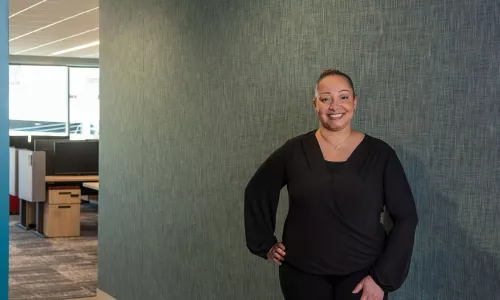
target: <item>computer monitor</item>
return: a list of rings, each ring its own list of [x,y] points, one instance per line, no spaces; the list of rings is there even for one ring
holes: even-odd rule
[[[54,144],[54,175],[97,175],[99,168],[99,140],[57,140]]]

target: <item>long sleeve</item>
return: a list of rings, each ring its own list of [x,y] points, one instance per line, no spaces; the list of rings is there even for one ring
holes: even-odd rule
[[[384,291],[389,292],[399,289],[405,280],[408,274],[414,245],[414,239],[418,218],[413,196],[404,171],[402,166],[395,152],[392,150],[386,163],[384,174],[384,197],[386,206],[393,223],[392,229],[388,236],[386,246],[381,256],[371,271],[371,275],[374,280]]]
[[[268,252],[277,242],[275,235],[276,214],[281,190],[286,183],[286,173],[285,169],[286,151],[287,143],[273,153],[258,169],[249,182],[245,190],[244,199],[244,214],[246,241],[248,249],[254,254],[265,259]]]

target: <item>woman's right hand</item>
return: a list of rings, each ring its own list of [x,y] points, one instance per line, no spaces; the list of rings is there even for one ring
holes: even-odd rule
[[[283,243],[279,242],[273,246],[267,254],[268,261],[269,260],[274,261],[276,264],[281,265],[281,262],[284,261],[284,258],[286,254],[285,249],[285,247]]]

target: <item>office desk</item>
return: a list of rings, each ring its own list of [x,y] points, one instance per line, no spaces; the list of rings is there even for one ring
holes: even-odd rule
[[[99,189],[99,182],[83,182],[83,187],[84,187],[98,191]]]
[[[89,175],[86,175],[82,176],[45,176],[45,182],[50,183],[62,183],[67,182],[71,183],[92,182],[96,182],[99,180],[99,176]]]
[[[80,223],[80,214],[79,216],[80,207],[81,187],[82,183],[94,182],[99,180],[99,176],[86,175],[82,176],[45,176],[45,182],[46,202],[36,202],[36,216],[35,233],[43,237],[47,237],[44,231],[44,217],[53,218],[58,217],[62,215],[54,210],[59,209],[67,209],[67,212],[64,216],[64,221],[69,221],[76,218],[79,225]],[[58,231],[65,230],[65,228],[59,228],[61,223],[54,223],[54,218],[46,221],[52,225],[46,230],[53,231]],[[59,233],[57,233],[51,236],[58,236]],[[66,233],[60,233],[62,237]],[[44,210],[48,207],[48,211]]]

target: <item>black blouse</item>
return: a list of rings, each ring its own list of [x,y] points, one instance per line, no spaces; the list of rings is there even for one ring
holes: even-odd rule
[[[413,249],[415,231],[418,220],[412,193],[402,166],[394,150],[383,141],[365,134],[364,139],[345,162],[334,163],[324,160],[315,132],[311,131],[288,141],[271,155],[259,168],[246,187],[244,216],[247,246],[252,253],[263,258],[277,241],[275,234],[276,213],[281,189],[286,185],[288,190],[289,202],[289,209],[285,223],[282,241],[286,248],[286,262],[307,273],[322,275],[343,275],[365,269],[370,269],[370,274],[380,287],[387,292],[397,290],[407,277]],[[393,228],[387,235],[380,218],[385,205],[393,221]]]

